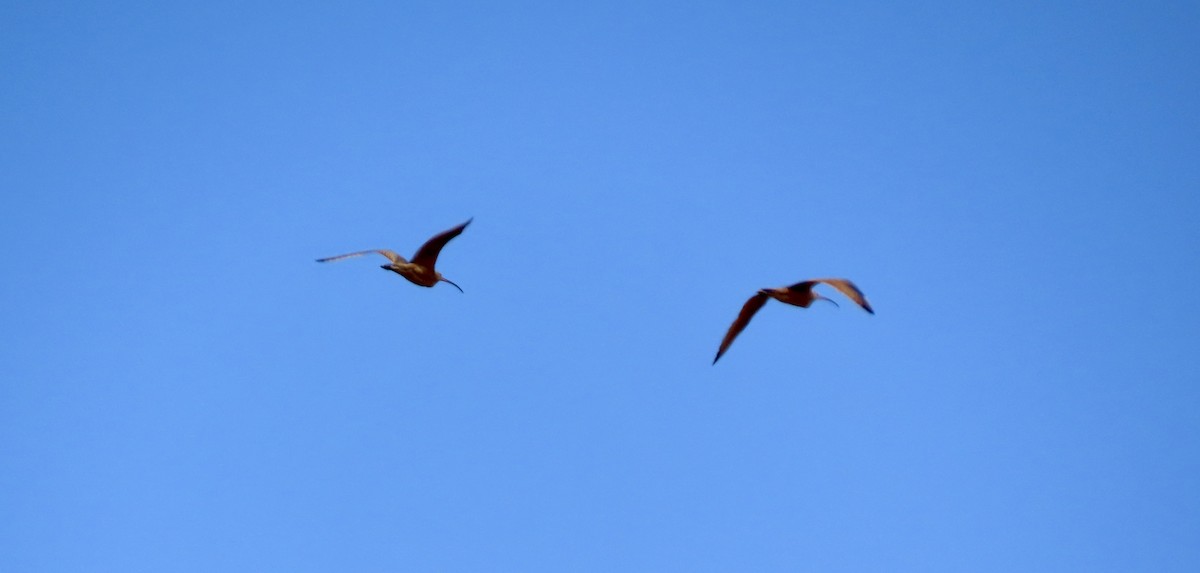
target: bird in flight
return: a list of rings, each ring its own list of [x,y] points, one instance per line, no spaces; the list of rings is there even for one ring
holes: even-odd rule
[[[439,282],[447,282],[462,292],[461,287],[444,277],[435,270],[435,263],[440,252],[449,241],[460,234],[471,222],[473,218],[462,224],[441,233],[428,240],[418,249],[411,262],[406,260],[391,250],[383,249],[367,250],[318,259],[317,262],[329,262],[376,253],[384,256],[390,260],[390,264],[380,265],[383,269],[395,272],[414,284],[425,287],[433,287]]]
[[[833,287],[851,299],[869,313],[875,314],[862,292],[850,280],[835,278],[824,278],[804,281],[782,288],[771,288],[761,289],[745,303],[738,316],[727,332],[713,361],[714,365],[726,351],[736,337],[748,324],[757,311],[771,298],[787,304],[808,308],[815,300],[826,300],[837,306],[836,302],[817,293],[813,288],[819,283],[824,283]]]

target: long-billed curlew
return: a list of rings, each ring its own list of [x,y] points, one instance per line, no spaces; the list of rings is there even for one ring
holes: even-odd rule
[[[723,355],[736,337],[748,324],[756,312],[771,298],[787,304],[808,308],[815,300],[826,300],[837,306],[836,302],[815,292],[813,287],[820,282],[834,287],[856,303],[869,313],[874,314],[873,310],[863,294],[852,282],[846,279],[825,278],[804,281],[782,288],[773,288],[761,289],[745,303],[738,316],[727,332],[714,359],[713,364]]]
[[[391,250],[379,249],[362,251],[318,259],[317,262],[328,262],[375,253],[386,256],[392,263],[380,266],[382,268],[397,273],[414,284],[425,287],[433,287],[440,281],[449,283],[462,292],[461,287],[444,277],[435,270],[435,263],[442,248],[452,239],[460,234],[471,222],[473,218],[464,223],[437,235],[430,239],[421,246],[410,262]]]

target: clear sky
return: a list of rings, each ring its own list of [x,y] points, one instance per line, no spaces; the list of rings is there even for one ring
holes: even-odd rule
[[[1200,315],[1191,294],[1200,278],[1200,6],[1193,2],[1005,2],[309,2],[4,2],[0,8],[0,569],[7,572],[268,571],[823,571],[1200,571]],[[802,309],[771,301],[715,367],[710,363],[725,330],[755,289],[826,276],[852,278],[875,305],[874,317],[847,302]],[[425,239],[472,217],[475,222],[443,250],[438,269],[465,289],[418,287],[378,268],[381,256],[317,265],[315,258],[382,247],[410,256]]]

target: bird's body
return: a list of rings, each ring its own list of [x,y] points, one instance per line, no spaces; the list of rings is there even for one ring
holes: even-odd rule
[[[738,316],[728,330],[713,361],[714,365],[750,321],[758,310],[771,298],[787,304],[807,308],[817,300],[826,300],[836,305],[834,301],[817,293],[813,287],[819,283],[825,283],[839,290],[869,313],[874,314],[873,310],[863,294],[852,282],[846,279],[829,278],[825,279],[814,279],[797,283],[787,287],[761,289],[745,303]]]
[[[433,287],[439,282],[446,282],[463,291],[458,285],[443,277],[435,268],[436,260],[442,249],[449,241],[463,232],[473,219],[469,219],[467,222],[439,234],[430,239],[420,247],[411,262],[391,250],[383,249],[361,251],[319,259],[316,262],[328,262],[371,254],[379,254],[388,258],[391,264],[381,265],[383,269],[395,272],[414,284],[425,287]]]
[[[405,262],[398,264],[381,265],[381,268],[397,273],[411,282],[417,285],[425,287],[433,287],[444,278],[439,273],[426,267]]]

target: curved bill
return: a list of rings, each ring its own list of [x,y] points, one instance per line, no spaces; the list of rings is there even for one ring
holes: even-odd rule
[[[465,292],[458,285],[453,282],[449,280],[444,278],[440,278],[441,281],[446,282],[450,284],[462,292]]]

